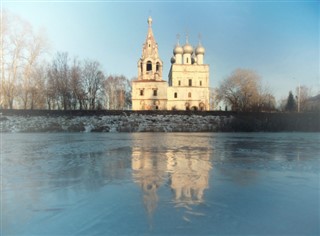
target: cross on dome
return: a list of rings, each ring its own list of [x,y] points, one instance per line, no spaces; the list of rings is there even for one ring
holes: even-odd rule
[[[180,45],[180,41],[179,43],[180,39],[180,34],[178,34],[176,35],[177,41],[177,45]]]
[[[198,41],[199,39],[198,45],[201,45],[201,42],[202,36],[200,32],[198,35]]]
[[[186,36],[186,44],[190,43],[188,41],[189,36],[187,31]]]

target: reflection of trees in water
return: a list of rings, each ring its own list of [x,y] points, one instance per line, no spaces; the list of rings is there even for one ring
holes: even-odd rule
[[[227,136],[223,139],[218,140],[217,147],[214,151],[214,156],[217,162],[216,169],[235,183],[241,185],[246,185],[251,184],[259,178],[260,169],[271,170],[290,170],[293,168],[301,169],[306,168],[306,160],[311,159],[318,155],[318,153],[308,150],[317,150],[318,140],[308,139],[307,135],[303,133],[299,134],[279,133],[257,133],[249,134],[235,134],[231,136]]]
[[[110,150],[106,152],[93,152],[61,156],[61,161],[57,162],[60,166],[50,166],[56,170],[51,176],[50,180],[54,186],[59,188],[77,186],[77,189],[96,190],[102,187],[106,184],[118,181],[126,178],[128,168],[130,168],[130,158],[131,148],[127,147],[120,149]]]
[[[232,173],[229,168],[224,172],[229,174],[238,183],[240,179],[244,185],[245,181],[252,182],[257,178],[257,169],[272,168],[276,170],[279,169],[283,170],[292,167],[294,162],[299,161],[300,165],[304,165],[302,161],[314,156],[317,153],[311,153],[307,151],[310,146],[313,151],[317,144],[315,140],[314,144],[304,137],[305,134],[297,135],[298,134],[293,135],[284,133],[273,134],[238,134],[222,140],[218,150],[215,151],[215,157],[218,157],[219,161],[225,165],[228,164],[232,167],[239,167],[243,169],[243,173]],[[243,179],[238,178],[244,175]]]

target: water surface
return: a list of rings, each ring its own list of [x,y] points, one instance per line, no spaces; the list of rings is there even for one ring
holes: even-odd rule
[[[319,235],[320,209],[319,159],[320,145],[320,134],[314,133],[135,133],[100,134],[92,133],[77,134],[73,133],[39,134],[3,133],[1,137],[1,235],[176,235],[216,235],[227,234],[244,235],[248,234],[263,235]]]

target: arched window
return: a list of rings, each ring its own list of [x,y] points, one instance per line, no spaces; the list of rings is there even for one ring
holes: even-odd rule
[[[188,98],[191,98],[191,92],[188,93]]]
[[[147,66],[146,70],[148,71],[152,71],[152,62],[150,61],[147,62]]]
[[[158,72],[160,69],[160,63],[158,61],[156,64],[156,71]]]

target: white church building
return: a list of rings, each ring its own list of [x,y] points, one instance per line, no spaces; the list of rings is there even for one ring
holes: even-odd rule
[[[180,46],[179,41],[173,50],[173,56],[171,59],[171,66],[168,78],[168,82],[163,79],[163,63],[159,56],[158,49],[158,45],[154,37],[152,29],[152,18],[148,17],[148,31],[145,43],[143,44],[142,55],[137,64],[138,72],[137,80],[132,81],[132,110],[209,110],[209,65],[204,63],[204,56],[205,50],[201,43],[194,49],[189,43],[187,38],[184,46]]]

